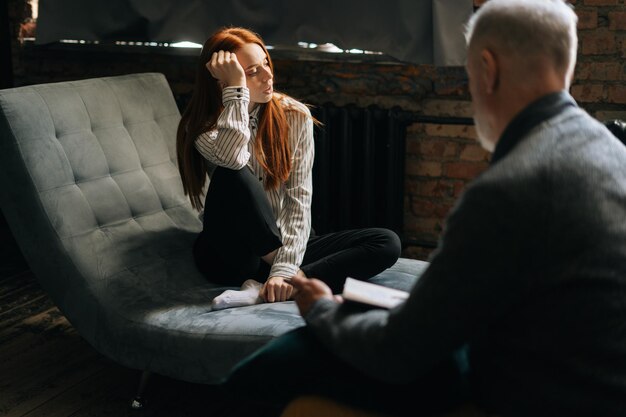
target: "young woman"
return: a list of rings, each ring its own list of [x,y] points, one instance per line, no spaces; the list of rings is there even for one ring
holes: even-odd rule
[[[312,170],[314,157],[313,120],[307,107],[292,98],[273,90],[274,73],[272,61],[262,39],[256,34],[244,28],[222,28],[205,41],[200,57],[193,94],[179,124],[177,136],[177,154],[184,190],[196,210],[204,208],[203,229],[194,245],[194,257],[199,270],[212,282],[232,286],[242,286],[242,291],[228,291],[215,299],[214,308],[223,308],[262,302],[284,301],[291,298],[294,288],[287,282],[289,277],[296,275],[316,277],[325,281],[336,291],[340,291],[346,276],[367,279],[396,263],[400,250],[399,237],[387,229],[366,229],[347,231],[311,237]],[[208,175],[210,181],[204,205],[201,200]]]

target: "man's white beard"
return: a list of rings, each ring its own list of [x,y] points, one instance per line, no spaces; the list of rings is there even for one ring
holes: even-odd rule
[[[477,133],[478,138],[481,145],[484,149],[491,153],[493,153],[495,149],[495,140],[490,140],[490,129],[488,128],[486,123],[484,124],[476,117],[474,117],[475,128]]]

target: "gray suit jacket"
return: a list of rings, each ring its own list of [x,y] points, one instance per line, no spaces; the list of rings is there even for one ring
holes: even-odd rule
[[[340,357],[362,371],[383,380],[402,382],[417,378],[462,345],[469,344],[471,370],[477,399],[483,407],[506,416],[626,416],[626,148],[602,125],[576,106],[569,106],[532,129],[467,188],[448,218],[442,238],[427,270],[418,281],[406,303],[390,311],[375,310],[353,315],[349,309],[326,300],[318,301],[305,319],[321,340]]]

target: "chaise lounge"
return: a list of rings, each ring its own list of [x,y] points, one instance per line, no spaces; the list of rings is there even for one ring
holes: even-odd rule
[[[175,136],[180,115],[165,77],[157,72],[15,88],[0,91],[0,206],[26,260],[44,289],[75,328],[98,352],[126,367],[191,382],[213,384],[223,378],[238,361],[273,338],[304,324],[293,301],[215,311],[211,311],[211,299],[227,288],[211,284],[196,270],[191,253],[192,244],[202,224],[183,192],[176,163]],[[409,289],[427,263],[401,258],[394,266],[371,280],[401,289]]]

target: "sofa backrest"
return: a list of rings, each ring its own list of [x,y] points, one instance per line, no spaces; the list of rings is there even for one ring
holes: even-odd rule
[[[179,243],[162,238],[150,239],[151,234],[158,233],[165,237],[169,231],[187,231],[193,234],[201,230],[201,224],[183,191],[176,163],[175,138],[180,115],[165,77],[161,74],[149,73],[22,87],[0,91],[0,205],[27,261],[48,291],[66,293],[68,287],[94,284],[135,266],[151,262],[181,248]]]

